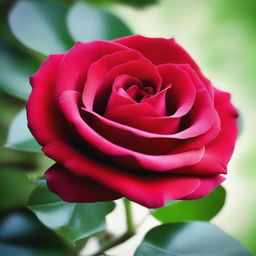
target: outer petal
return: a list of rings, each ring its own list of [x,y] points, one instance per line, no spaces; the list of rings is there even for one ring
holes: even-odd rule
[[[45,145],[48,143],[57,139],[68,137],[65,130],[65,122],[62,117],[61,113],[59,111],[54,98],[54,85],[59,65],[63,58],[64,54],[56,54],[54,55],[50,55],[48,59],[41,65],[41,67],[37,73],[31,77],[30,81],[33,88],[27,104],[27,108],[28,126],[30,130],[37,140],[41,145]]]
[[[152,61],[156,65],[169,63],[182,64],[190,64],[191,66],[196,72],[213,97],[213,89],[211,84],[209,80],[204,77],[199,67],[191,57],[180,45],[176,43],[174,39],[154,38],[149,38],[138,35],[134,35],[136,36],[131,36],[115,40],[117,42],[130,48],[135,49],[142,53],[145,57]]]
[[[208,145],[211,142],[218,136],[221,128],[220,119],[218,114],[216,110],[215,112],[216,118],[213,123],[210,129],[206,132],[201,135],[186,140],[182,143],[178,143],[173,152],[181,152],[189,150],[193,148],[196,148]]]
[[[233,152],[236,140],[238,133],[238,126],[237,122],[238,112],[230,102],[230,94],[225,92],[220,91],[215,89],[215,107],[220,117],[221,129],[217,137],[213,141],[206,145],[204,154],[200,162],[188,168],[183,168],[175,170],[175,173],[184,174],[210,175],[223,174],[227,173],[227,165],[230,159]],[[190,144],[195,144],[195,146],[199,146],[198,141],[200,143],[200,137],[199,140],[194,143],[191,140]],[[207,137],[211,135],[210,131],[208,136],[206,133]],[[214,135],[215,131],[212,131],[213,136]],[[187,150],[190,148],[183,148]],[[182,145],[180,149],[182,149]]]
[[[41,65],[41,67],[37,73],[31,77],[31,84],[33,88],[32,92],[29,98],[27,106],[28,126],[32,133],[40,144],[44,145],[56,139],[69,138],[68,128],[62,128],[66,125],[58,109],[58,101],[55,97],[55,90],[57,90],[57,94],[71,87],[72,88],[79,89],[81,79],[83,82],[86,78],[86,73],[89,66],[92,62],[98,59],[103,55],[112,53],[116,51],[127,50],[127,48],[116,43],[101,41],[96,41],[94,42],[85,44],[83,43],[78,43],[66,54],[58,54],[50,55],[48,59]]]
[[[108,201],[115,200],[121,197],[121,194],[116,193],[100,184],[89,178],[81,177],[76,176],[63,167],[57,164],[55,164],[46,171],[45,175],[47,182],[47,184],[51,191],[59,195],[64,201],[73,202],[86,202],[86,203],[102,201]]]
[[[217,138],[207,146],[207,153],[214,159],[222,165],[226,167],[229,161],[234,150],[235,144],[238,134],[238,122],[237,124],[238,113],[230,101],[230,94],[219,90],[215,89],[214,93],[215,103],[215,107],[219,114],[221,122],[221,130]]]
[[[60,141],[56,141],[42,148],[46,155],[52,158],[60,164],[77,175],[79,176],[92,178],[92,179],[106,187],[124,196],[133,201],[143,205],[149,208],[155,208],[162,207],[165,203],[166,200],[173,199],[173,200],[182,198],[193,192],[200,184],[200,179],[195,177],[176,176],[168,175],[159,175],[137,174],[119,169],[112,166],[106,165],[90,159],[66,143]]]
[[[88,69],[91,64],[99,59],[105,55],[114,53],[114,52],[127,50],[126,47],[116,43],[108,41],[92,41],[94,42],[86,43],[78,42],[75,46],[70,49],[61,63],[56,82],[55,91],[57,98],[66,90],[73,90],[82,91],[86,80]]]
[[[188,75],[189,75],[191,80],[193,81],[194,85],[198,91],[199,90],[205,88],[205,86],[203,82],[202,82],[197,74],[193,68],[188,64],[180,64],[179,67],[185,71],[186,71]]]
[[[194,192],[193,192],[189,195],[183,198],[184,199],[188,200],[193,199],[198,199],[206,196],[211,192],[225,180],[225,178],[219,175],[215,176],[209,177],[200,177],[200,184]]]

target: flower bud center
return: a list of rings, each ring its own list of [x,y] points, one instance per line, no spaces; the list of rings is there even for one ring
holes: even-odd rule
[[[134,84],[126,90],[126,93],[133,99],[138,102],[140,102],[142,99],[147,98],[151,96],[153,92],[153,88],[151,87],[139,87],[139,86]]]

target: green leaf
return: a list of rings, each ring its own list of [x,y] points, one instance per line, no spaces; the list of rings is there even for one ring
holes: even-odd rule
[[[217,227],[212,224],[205,222],[194,221],[194,222],[164,224],[154,228],[149,231],[135,253],[135,256],[184,256],[199,256],[232,256],[251,256],[252,254],[248,251],[237,241]]]
[[[7,141],[5,146],[11,148],[24,151],[40,152],[40,150],[41,146],[37,143],[27,127],[27,123],[26,112],[24,108],[14,119],[11,124],[8,132]]]
[[[22,211],[17,211],[4,215],[2,214],[0,218],[0,255],[11,256],[11,255],[22,256],[69,256],[74,255],[69,247],[57,236],[52,232],[43,226],[30,212]]]
[[[29,76],[35,73],[37,68],[39,65],[35,60],[26,55],[21,53],[14,49],[1,44],[0,49],[0,88],[13,96],[26,100],[31,92],[31,87],[29,83]]]
[[[157,0],[83,0],[81,1],[87,2],[91,4],[96,5],[107,6],[111,4],[119,3],[123,4],[128,5],[139,8],[145,7],[150,5],[155,4],[159,1]]]
[[[72,37],[76,41],[82,41],[87,42],[97,40],[110,40],[126,36],[133,34],[132,33],[125,23],[117,17],[109,12],[104,10],[85,3],[79,2],[74,5],[70,10],[68,14],[67,20],[68,28]]]
[[[5,3],[6,5],[7,0],[0,0],[0,7],[2,7]]]
[[[42,1],[22,0],[24,1],[19,1],[14,5],[9,14],[9,22],[11,29],[13,33],[17,38],[21,42],[27,47],[37,51],[46,55],[54,53],[59,53],[67,51],[73,44],[73,42],[70,37],[67,31],[65,24],[65,20],[68,8],[64,4],[59,2],[46,1]]]
[[[156,4],[159,1],[157,0],[116,0],[119,2],[124,4],[131,5],[135,7],[144,7],[148,5]]]
[[[113,210],[116,205],[112,202],[88,203],[70,203],[62,201],[57,195],[49,191],[45,182],[46,181],[41,181],[32,193],[29,201],[28,206],[36,215],[41,222],[49,228],[56,232],[63,237],[68,240],[73,242],[96,234],[105,230],[105,216]]]
[[[175,204],[170,204],[164,207],[151,211],[151,214],[162,223],[170,222],[186,221],[193,220],[199,220],[208,221],[212,219],[222,208],[224,206],[226,194],[225,190],[222,186],[218,186],[212,193],[205,197],[200,199],[194,200],[175,201]]]
[[[23,206],[25,205],[34,186],[33,184],[28,178],[27,174],[22,170],[16,170],[1,168],[0,171],[0,210],[5,210],[11,208]]]

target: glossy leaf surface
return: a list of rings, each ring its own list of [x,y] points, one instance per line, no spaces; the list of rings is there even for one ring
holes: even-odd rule
[[[229,255],[236,256],[251,256],[252,254],[248,251],[237,241],[217,227],[209,223],[194,221],[196,222],[178,223],[170,223],[161,225],[150,230],[146,235],[143,241],[136,251],[135,256],[178,256],[188,256],[225,256]]]
[[[170,202],[167,206],[151,211],[151,214],[162,223],[171,222],[185,221],[194,220],[199,220],[208,221],[218,214],[218,213],[222,208],[224,206],[226,195],[225,189],[221,186],[219,186],[211,193],[207,196],[203,198],[195,200],[174,201],[175,203]]]
[[[112,202],[86,203],[71,203],[62,201],[57,195],[53,193],[48,189],[44,179],[38,183],[38,185],[32,193],[28,205],[31,210],[35,213],[38,218],[42,223],[62,236],[72,242],[91,236],[97,233],[102,232],[105,228],[105,216],[113,210],[116,205]]]

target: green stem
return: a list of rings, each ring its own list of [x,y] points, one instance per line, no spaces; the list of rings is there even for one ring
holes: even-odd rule
[[[124,204],[126,216],[127,233],[129,233],[133,235],[136,233],[136,229],[133,219],[132,211],[132,207],[131,203],[128,199],[124,198],[123,201],[124,199]]]
[[[126,241],[136,234],[136,227],[133,220],[132,210],[131,203],[129,200],[125,199],[123,199],[126,217],[126,222],[127,230],[124,234],[117,238],[116,238],[102,246],[96,253],[91,256],[97,256],[104,255],[103,253],[107,250],[116,246]]]

